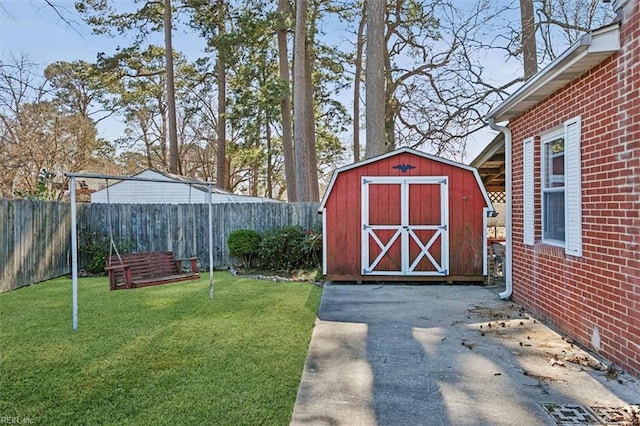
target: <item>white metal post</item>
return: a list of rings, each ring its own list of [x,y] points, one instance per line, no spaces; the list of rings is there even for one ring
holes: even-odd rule
[[[115,176],[99,174],[64,173],[64,175],[70,178],[69,190],[71,201],[71,245],[72,303],[72,331],[78,331],[78,248],[77,237],[76,194],[76,177],[92,179],[98,179],[149,182],[168,182],[193,185],[200,185],[207,184],[209,191],[207,196],[209,207],[209,247],[210,285],[209,298],[213,300],[214,289],[213,274],[213,228],[212,197],[211,193],[212,189],[212,183],[193,180],[167,181],[157,179],[125,176]]]
[[[207,200],[209,216],[209,270],[210,274],[209,281],[210,281],[209,296],[210,300],[213,300],[214,294],[213,271],[213,236],[212,213],[212,194],[211,196],[212,188],[212,184],[208,184],[208,189]]]
[[[72,274],[72,330],[77,332],[78,328],[78,270],[77,247],[77,234],[76,201],[76,191],[75,176],[71,176],[70,180],[70,184],[71,214],[71,242],[72,260],[71,264]]]
[[[488,221],[489,207],[485,207],[483,210],[483,275],[488,277],[488,246],[487,242],[488,236],[487,230],[488,226]],[[489,282],[489,278],[487,278],[487,283]]]

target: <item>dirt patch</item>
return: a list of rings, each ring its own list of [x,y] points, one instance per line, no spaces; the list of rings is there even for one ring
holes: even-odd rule
[[[284,271],[276,271],[257,269],[246,269],[232,266],[227,270],[234,275],[253,279],[276,282],[307,282],[321,285],[323,281],[318,280],[318,271],[314,270]]]

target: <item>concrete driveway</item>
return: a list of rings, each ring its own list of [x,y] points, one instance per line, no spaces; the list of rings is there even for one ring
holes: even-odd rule
[[[309,350],[292,418],[291,425],[511,425],[640,424],[640,414],[634,414],[640,407],[640,385],[633,377],[608,367],[535,319],[517,305],[499,299],[495,291],[479,286],[328,285],[324,287],[320,309]]]

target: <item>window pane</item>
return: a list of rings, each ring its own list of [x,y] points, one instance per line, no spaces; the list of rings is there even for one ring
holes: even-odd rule
[[[545,143],[545,167],[546,173],[544,185],[545,188],[559,188],[564,187],[564,138],[559,138]]]
[[[564,200],[565,196],[564,191],[559,191],[557,192],[550,192],[544,193],[544,222],[543,238],[560,241],[565,241],[565,205]]]

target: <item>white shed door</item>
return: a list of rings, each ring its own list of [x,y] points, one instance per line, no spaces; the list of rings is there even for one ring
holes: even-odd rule
[[[447,177],[362,177],[362,275],[388,275],[443,276],[448,275],[448,183]]]

